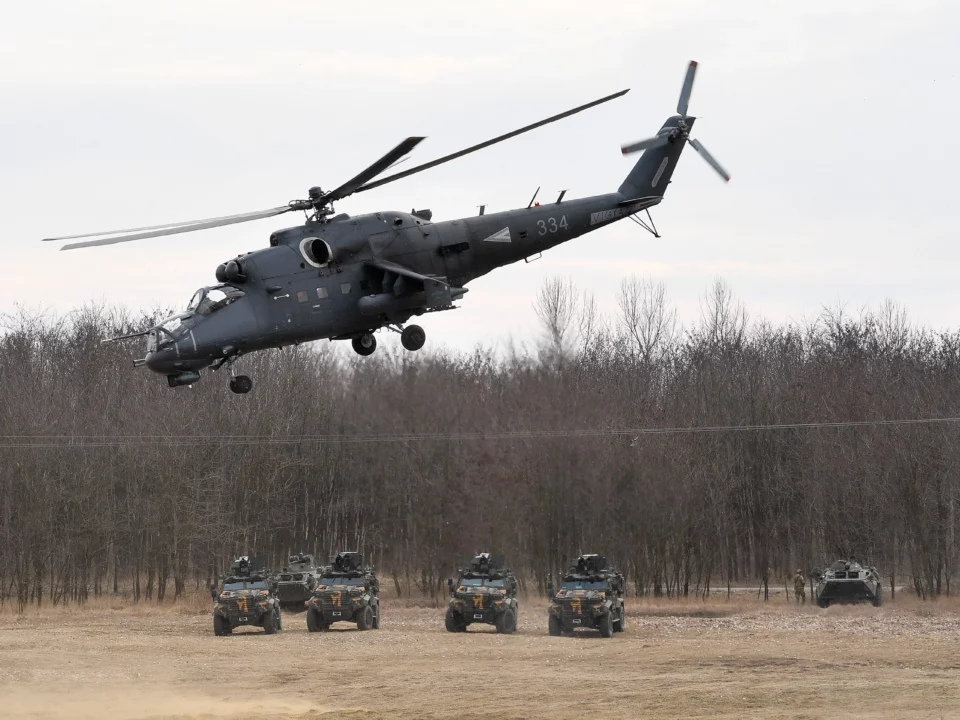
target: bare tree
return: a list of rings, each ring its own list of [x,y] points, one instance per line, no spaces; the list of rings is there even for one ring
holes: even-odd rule
[[[546,357],[554,364],[561,363],[570,350],[580,306],[578,292],[571,278],[548,278],[541,287],[534,304],[535,313],[540,321],[547,338]]]
[[[628,337],[632,349],[643,361],[648,363],[658,359],[671,350],[675,336],[677,324],[677,311],[669,306],[665,286],[661,283],[656,283],[650,278],[639,279],[635,275],[622,280],[617,295],[620,326]]]

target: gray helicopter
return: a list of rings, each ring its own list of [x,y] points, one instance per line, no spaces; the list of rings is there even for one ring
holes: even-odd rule
[[[415,352],[425,344],[425,331],[418,325],[406,323],[414,316],[453,309],[471,281],[505,265],[534,257],[550,248],[627,217],[659,238],[648,209],[660,202],[687,141],[727,181],[730,177],[697,140],[688,137],[696,119],[686,113],[698,63],[690,62],[675,115],[667,119],[655,137],[622,146],[623,154],[646,151],[614,193],[564,201],[565,190],[554,202],[539,204],[535,196],[525,208],[458,219],[433,223],[430,210],[387,211],[355,216],[334,213],[333,202],[410,176],[624,95],[624,90],[433,161],[375,180],[414,149],[425,138],[409,137],[369,167],[331,192],[311,187],[307,199],[256,212],[178,223],[46,239],[79,241],[62,246],[61,250],[99,246],[195,231],[268,218],[296,210],[309,214],[305,224],[271,233],[269,247],[238,256],[218,266],[215,273],[218,284],[198,290],[184,311],[145,331],[113,340],[147,336],[146,356],[133,362],[166,376],[170,388],[199,382],[201,369],[231,369],[230,390],[246,394],[253,386],[249,376],[235,374],[235,362],[246,353],[322,339],[350,340],[356,353],[366,357],[376,350],[375,331],[384,328],[399,332],[404,349]],[[645,211],[646,221],[636,215]]]

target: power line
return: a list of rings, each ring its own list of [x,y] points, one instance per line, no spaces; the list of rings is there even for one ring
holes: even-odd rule
[[[654,435],[716,434],[738,432],[772,432],[790,430],[832,429],[945,424],[960,422],[960,417],[795,423],[717,426],[611,428],[456,432],[416,433],[292,435],[0,435],[0,448],[58,448],[67,449],[154,446],[283,446],[307,443],[332,444],[397,443],[430,441],[460,442],[465,441],[506,441],[528,439],[614,437]]]

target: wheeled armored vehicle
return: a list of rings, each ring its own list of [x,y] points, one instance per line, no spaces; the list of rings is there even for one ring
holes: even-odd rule
[[[223,578],[218,591],[217,585],[211,588],[211,593],[214,597],[213,627],[215,635],[220,636],[230,634],[239,626],[261,626],[266,634],[273,634],[282,629],[282,625],[279,601],[270,586],[261,558],[238,557],[231,565],[230,570]]]
[[[363,566],[361,553],[356,552],[341,552],[332,558],[330,567],[324,571],[307,605],[306,621],[309,632],[327,631],[334,622],[354,622],[359,630],[380,629],[379,584],[373,568]]]
[[[315,565],[313,555],[301,554],[289,556],[287,565],[274,575],[273,579],[281,609],[291,611],[302,611],[306,609],[306,603],[311,597],[324,568]]]
[[[468,568],[459,570],[459,577],[455,585],[452,578],[447,579],[451,597],[445,616],[445,626],[448,632],[465,632],[468,626],[475,623],[494,625],[498,633],[512,633],[517,629],[518,603],[516,598],[517,582],[514,573],[505,566],[503,556],[492,556],[488,553],[481,553],[473,558]]]
[[[606,557],[594,554],[580,555],[564,576],[548,608],[548,630],[550,635],[558,636],[564,633],[571,633],[578,628],[598,629],[602,637],[611,637],[614,632],[622,632],[625,628],[624,594],[625,586],[623,573],[607,565]],[[552,583],[548,583],[548,592],[554,594]]]
[[[815,592],[816,604],[823,609],[835,604],[871,603],[878,608],[882,603],[882,587],[879,574],[873,566],[864,567],[855,560],[840,560],[836,561],[824,570],[814,570],[813,575],[817,581]]]

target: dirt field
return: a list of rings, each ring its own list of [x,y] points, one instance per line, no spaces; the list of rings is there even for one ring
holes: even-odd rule
[[[605,640],[594,634],[555,638],[547,636],[544,603],[522,605],[519,633],[505,637],[481,630],[464,635],[444,632],[441,611],[385,603],[382,631],[348,630],[307,634],[303,615],[284,614],[284,632],[268,638],[258,630],[243,630],[224,638],[213,637],[208,604],[159,609],[100,603],[83,610],[45,609],[22,617],[0,612],[0,718],[200,718],[445,717],[762,718],[960,718],[960,604],[901,602],[880,608],[796,608],[780,599],[766,605],[750,602],[629,602],[627,632]]]

